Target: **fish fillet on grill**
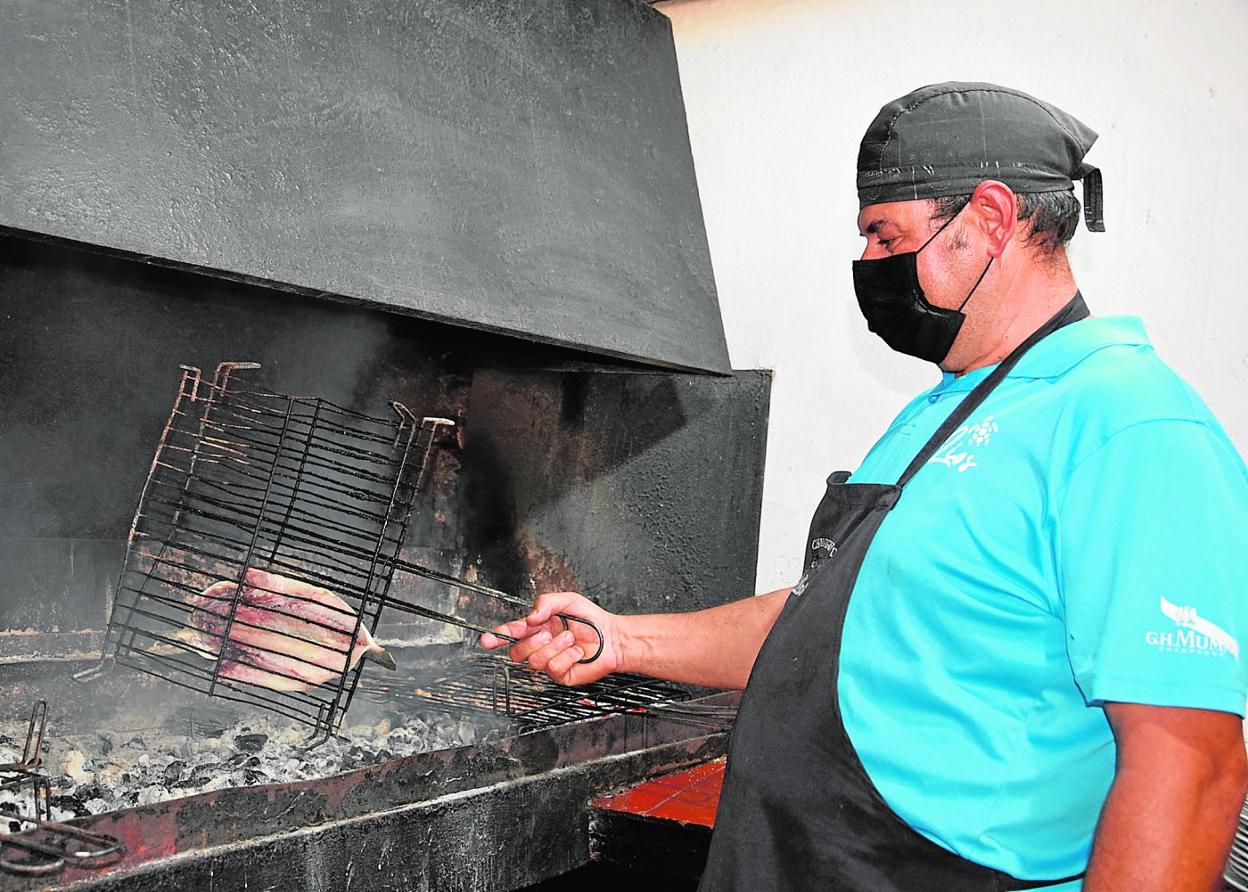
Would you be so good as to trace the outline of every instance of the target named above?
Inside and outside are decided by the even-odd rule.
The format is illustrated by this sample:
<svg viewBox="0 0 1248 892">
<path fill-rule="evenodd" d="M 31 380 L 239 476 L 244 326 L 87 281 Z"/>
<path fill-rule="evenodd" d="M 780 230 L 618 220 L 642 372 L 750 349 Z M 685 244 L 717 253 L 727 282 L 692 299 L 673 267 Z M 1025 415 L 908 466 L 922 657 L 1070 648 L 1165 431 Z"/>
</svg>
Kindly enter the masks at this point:
<svg viewBox="0 0 1248 892">
<path fill-rule="evenodd" d="M 328 590 L 279 575 L 250 568 L 246 571 L 218 676 L 286 692 L 302 692 L 339 677 L 349 653 L 349 669 L 354 669 L 361 659 L 369 659 L 394 670 L 395 662 L 362 624 L 352 643 L 357 614 L 344 600 Z M 188 600 L 191 608 L 187 625 L 172 636 L 206 658 L 216 660 L 223 641 L 237 582 L 221 580 Z"/>
</svg>

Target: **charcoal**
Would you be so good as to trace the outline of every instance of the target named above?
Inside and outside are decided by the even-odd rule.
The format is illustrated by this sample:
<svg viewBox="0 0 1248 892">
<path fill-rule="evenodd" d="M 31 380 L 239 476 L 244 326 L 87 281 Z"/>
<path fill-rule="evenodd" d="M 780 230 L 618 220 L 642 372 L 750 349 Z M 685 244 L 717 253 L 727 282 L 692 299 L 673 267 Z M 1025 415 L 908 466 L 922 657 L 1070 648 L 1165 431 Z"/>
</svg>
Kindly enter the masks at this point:
<svg viewBox="0 0 1248 892">
<path fill-rule="evenodd" d="M 486 734 L 458 717 L 432 710 L 411 714 L 374 712 L 366 721 L 344 728 L 342 733 L 309 748 L 310 738 L 307 727 L 278 718 L 219 711 L 228 720 L 215 736 L 203 736 L 202 716 L 218 717 L 198 707 L 179 711 L 176 717 L 137 731 L 100 730 L 78 738 L 50 738 L 52 751 L 45 763 L 50 769 L 52 815 L 67 820 L 135 805 L 148 806 L 176 797 L 222 789 L 322 778 L 337 772 L 350 771 L 424 750 L 457 745 Z M 0 735 L 0 744 L 14 742 L 11 736 Z M 20 748 L 13 744 L 13 759 L 21 758 Z M 7 823 L 0 808 L 0 833 Z"/>
<path fill-rule="evenodd" d="M 218 772 L 206 766 L 196 766 L 192 771 L 190 775 L 181 779 L 177 785 L 182 788 L 198 789 L 208 782 L 208 780 Z"/>
<path fill-rule="evenodd" d="M 62 795 L 55 795 L 50 798 L 50 805 L 57 808 L 70 812 L 75 817 L 84 817 L 90 814 L 89 810 L 86 807 L 86 800 L 75 794 L 70 796 Z"/>
<path fill-rule="evenodd" d="M 237 736 L 234 741 L 236 747 L 240 750 L 253 753 L 258 751 L 268 742 L 268 735 L 261 733 L 251 733 Z"/>
</svg>

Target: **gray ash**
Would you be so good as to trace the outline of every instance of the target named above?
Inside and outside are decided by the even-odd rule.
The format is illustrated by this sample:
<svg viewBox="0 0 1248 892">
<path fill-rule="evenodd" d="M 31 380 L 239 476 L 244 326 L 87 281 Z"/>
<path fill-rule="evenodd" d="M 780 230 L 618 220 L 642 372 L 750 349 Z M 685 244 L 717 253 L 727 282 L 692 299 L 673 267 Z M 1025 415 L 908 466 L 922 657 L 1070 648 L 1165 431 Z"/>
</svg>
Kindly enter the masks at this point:
<svg viewBox="0 0 1248 892">
<path fill-rule="evenodd" d="M 241 717 L 220 709 L 210 717 L 187 715 L 180 709 L 159 726 L 125 731 L 106 731 L 68 736 L 55 734 L 50 724 L 42 771 L 50 777 L 52 819 L 64 820 L 226 788 L 315 779 L 423 751 L 466 745 L 500 735 L 501 727 L 487 730 L 447 712 L 389 713 L 361 724 L 351 724 L 338 736 L 310 749 L 308 728 L 282 718 L 260 714 Z M 0 764 L 21 757 L 16 723 L 0 722 Z M 0 814 L 30 813 L 29 793 L 21 791 L 0 792 Z"/>
</svg>

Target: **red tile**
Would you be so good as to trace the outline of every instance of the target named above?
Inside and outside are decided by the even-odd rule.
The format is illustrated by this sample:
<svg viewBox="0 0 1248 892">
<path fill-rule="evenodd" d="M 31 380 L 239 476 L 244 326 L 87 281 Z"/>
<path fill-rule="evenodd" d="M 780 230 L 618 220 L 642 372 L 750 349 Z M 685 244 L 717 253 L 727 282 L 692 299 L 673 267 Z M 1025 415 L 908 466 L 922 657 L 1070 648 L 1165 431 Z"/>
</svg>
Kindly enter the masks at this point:
<svg viewBox="0 0 1248 892">
<path fill-rule="evenodd" d="M 646 781 L 624 791 L 598 799 L 593 803 L 594 807 L 642 815 L 684 823 L 693 823 L 709 827 L 713 825 L 723 781 L 724 759 L 715 761 Z"/>
</svg>

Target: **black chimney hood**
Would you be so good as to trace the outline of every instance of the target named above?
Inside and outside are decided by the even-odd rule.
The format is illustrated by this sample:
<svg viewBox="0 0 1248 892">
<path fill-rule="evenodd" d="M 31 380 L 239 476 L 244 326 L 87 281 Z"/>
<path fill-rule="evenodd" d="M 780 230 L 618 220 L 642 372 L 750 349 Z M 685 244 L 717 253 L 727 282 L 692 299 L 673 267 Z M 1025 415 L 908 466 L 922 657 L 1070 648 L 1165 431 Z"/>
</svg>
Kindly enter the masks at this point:
<svg viewBox="0 0 1248 892">
<path fill-rule="evenodd" d="M 669 20 L 638 0 L 364 0 L 347 4 L 300 0 L 181 4 L 160 0 L 41 0 L 7 5 L 0 43 L 6 86 L 0 93 L 0 232 L 73 242 L 138 259 L 283 289 L 293 301 L 328 298 L 673 369 L 727 373 L 729 366 L 693 168 Z"/>
</svg>

